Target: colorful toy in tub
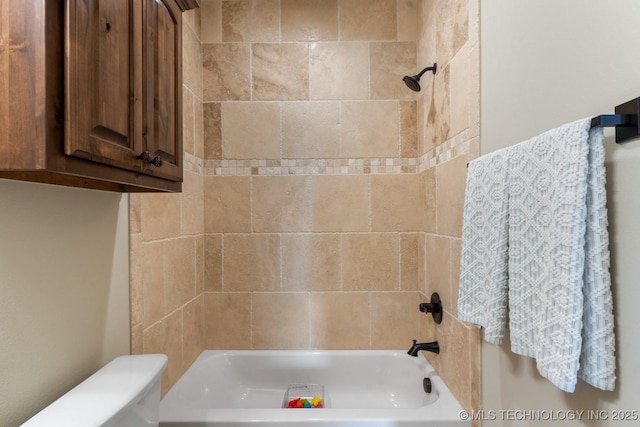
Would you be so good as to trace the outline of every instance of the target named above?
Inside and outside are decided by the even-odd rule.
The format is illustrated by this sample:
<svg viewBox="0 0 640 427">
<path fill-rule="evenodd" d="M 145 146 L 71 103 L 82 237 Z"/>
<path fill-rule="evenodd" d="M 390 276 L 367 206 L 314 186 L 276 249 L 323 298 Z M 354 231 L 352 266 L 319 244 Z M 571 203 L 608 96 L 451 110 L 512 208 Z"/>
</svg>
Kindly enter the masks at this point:
<svg viewBox="0 0 640 427">
<path fill-rule="evenodd" d="M 323 408 L 323 402 L 321 398 L 315 396 L 311 399 L 305 398 L 296 398 L 288 401 L 288 408 Z"/>
</svg>

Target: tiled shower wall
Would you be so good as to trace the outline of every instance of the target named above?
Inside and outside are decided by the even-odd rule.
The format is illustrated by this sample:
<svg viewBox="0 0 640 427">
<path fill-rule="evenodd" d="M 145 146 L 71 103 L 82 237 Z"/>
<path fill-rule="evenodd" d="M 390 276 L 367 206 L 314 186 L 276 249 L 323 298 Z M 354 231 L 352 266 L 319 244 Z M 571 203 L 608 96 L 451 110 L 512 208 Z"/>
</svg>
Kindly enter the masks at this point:
<svg viewBox="0 0 640 427">
<path fill-rule="evenodd" d="M 203 5 L 203 72 L 205 155 L 205 347 L 212 348 L 271 349 L 340 349 L 407 348 L 420 333 L 417 306 L 419 301 L 420 245 L 428 211 L 425 184 L 417 171 L 416 95 L 403 85 L 402 76 L 416 71 L 417 3 L 391 0 L 320 1 L 314 0 L 207 1 Z"/>
<path fill-rule="evenodd" d="M 203 349 L 204 293 L 204 222 L 202 160 L 203 156 L 202 97 L 202 65 L 200 34 L 200 9 L 183 13 L 183 116 L 184 180 L 182 194 L 130 194 L 130 234 L 132 353 L 163 353 L 168 355 L 169 361 L 162 380 L 163 393 L 169 389 Z"/>
<path fill-rule="evenodd" d="M 462 205 L 467 161 L 478 154 L 478 0 L 202 0 L 202 9 L 188 18 L 184 33 L 185 177 L 183 195 L 131 195 L 133 352 L 165 352 L 171 357 L 163 386 L 170 387 L 202 348 L 275 349 L 279 348 L 330 349 L 408 348 L 412 338 L 441 341 L 442 355 L 430 358 L 466 408 L 479 408 L 479 332 L 455 319 Z M 445 300 L 445 322 L 436 328 L 416 307 L 436 290 Z M 438 61 L 438 74 L 424 74 L 419 95 L 407 89 L 400 79 Z"/>
<path fill-rule="evenodd" d="M 418 100 L 418 151 L 429 167 L 421 174 L 427 184 L 428 203 L 435 205 L 435 212 L 425 227 L 425 263 L 426 277 L 420 288 L 424 299 L 436 291 L 441 296 L 445 310 L 443 323 L 435 327 L 430 317 L 424 316 L 422 320 L 421 336 L 423 340 L 438 339 L 443 350 L 439 356 L 426 355 L 466 409 L 480 409 L 480 337 L 478 329 L 457 320 L 457 301 L 461 245 L 462 213 L 467 162 L 478 156 L 479 142 L 479 0 L 424 0 L 419 3 L 418 63 L 422 66 L 438 62 L 438 72 L 434 79 L 424 79 L 423 89 Z"/>
</svg>

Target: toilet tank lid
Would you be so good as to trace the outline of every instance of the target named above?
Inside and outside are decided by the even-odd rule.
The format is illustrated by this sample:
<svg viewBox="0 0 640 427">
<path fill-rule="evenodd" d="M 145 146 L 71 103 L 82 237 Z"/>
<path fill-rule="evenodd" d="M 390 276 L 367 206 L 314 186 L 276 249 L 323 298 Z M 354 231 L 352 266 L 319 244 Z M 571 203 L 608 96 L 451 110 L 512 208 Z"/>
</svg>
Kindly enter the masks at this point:
<svg viewBox="0 0 640 427">
<path fill-rule="evenodd" d="M 116 358 L 26 422 L 22 427 L 45 427 L 100 426 L 139 401 L 142 397 L 146 395 L 155 382 L 161 375 L 167 364 L 167 356 L 163 354 L 153 354 L 149 355 L 133 355 L 121 356 Z"/>
</svg>

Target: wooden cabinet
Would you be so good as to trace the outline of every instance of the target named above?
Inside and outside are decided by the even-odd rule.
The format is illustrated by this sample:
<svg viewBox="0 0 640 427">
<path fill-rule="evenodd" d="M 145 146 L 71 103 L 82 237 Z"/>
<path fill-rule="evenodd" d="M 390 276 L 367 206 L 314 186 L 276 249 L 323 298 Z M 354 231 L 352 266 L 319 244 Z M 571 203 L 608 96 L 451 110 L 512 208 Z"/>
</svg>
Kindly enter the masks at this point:
<svg viewBox="0 0 640 427">
<path fill-rule="evenodd" d="M 0 53 L 0 95 L 5 95 L 0 100 L 0 177 L 116 191 L 180 191 L 182 178 L 182 145 L 181 14 L 184 9 L 198 7 L 195 0 L 49 0 L 36 2 L 17 0 L 0 0 L 10 7 L 3 7 Z"/>
<path fill-rule="evenodd" d="M 179 17 L 181 13 L 173 0 L 143 0 L 143 74 L 146 78 L 143 83 L 143 132 L 146 150 L 150 153 L 151 160 L 161 158 L 163 165 L 160 171 L 168 177 L 182 176 L 181 159 L 183 150 L 175 142 L 182 139 L 182 71 L 181 42 L 182 32 Z"/>
</svg>

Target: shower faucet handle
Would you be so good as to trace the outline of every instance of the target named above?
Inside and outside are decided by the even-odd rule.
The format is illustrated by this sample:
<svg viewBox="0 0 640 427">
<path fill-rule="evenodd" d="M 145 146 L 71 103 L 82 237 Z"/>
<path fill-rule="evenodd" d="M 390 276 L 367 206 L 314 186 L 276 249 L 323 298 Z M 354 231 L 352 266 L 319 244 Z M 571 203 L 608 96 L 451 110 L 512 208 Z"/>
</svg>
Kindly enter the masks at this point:
<svg viewBox="0 0 640 427">
<path fill-rule="evenodd" d="M 440 324 L 442 322 L 443 314 L 443 310 L 441 300 L 438 293 L 433 293 L 429 303 L 420 303 L 419 306 L 420 311 L 426 313 L 431 313 L 434 320 L 436 324 Z"/>
</svg>

